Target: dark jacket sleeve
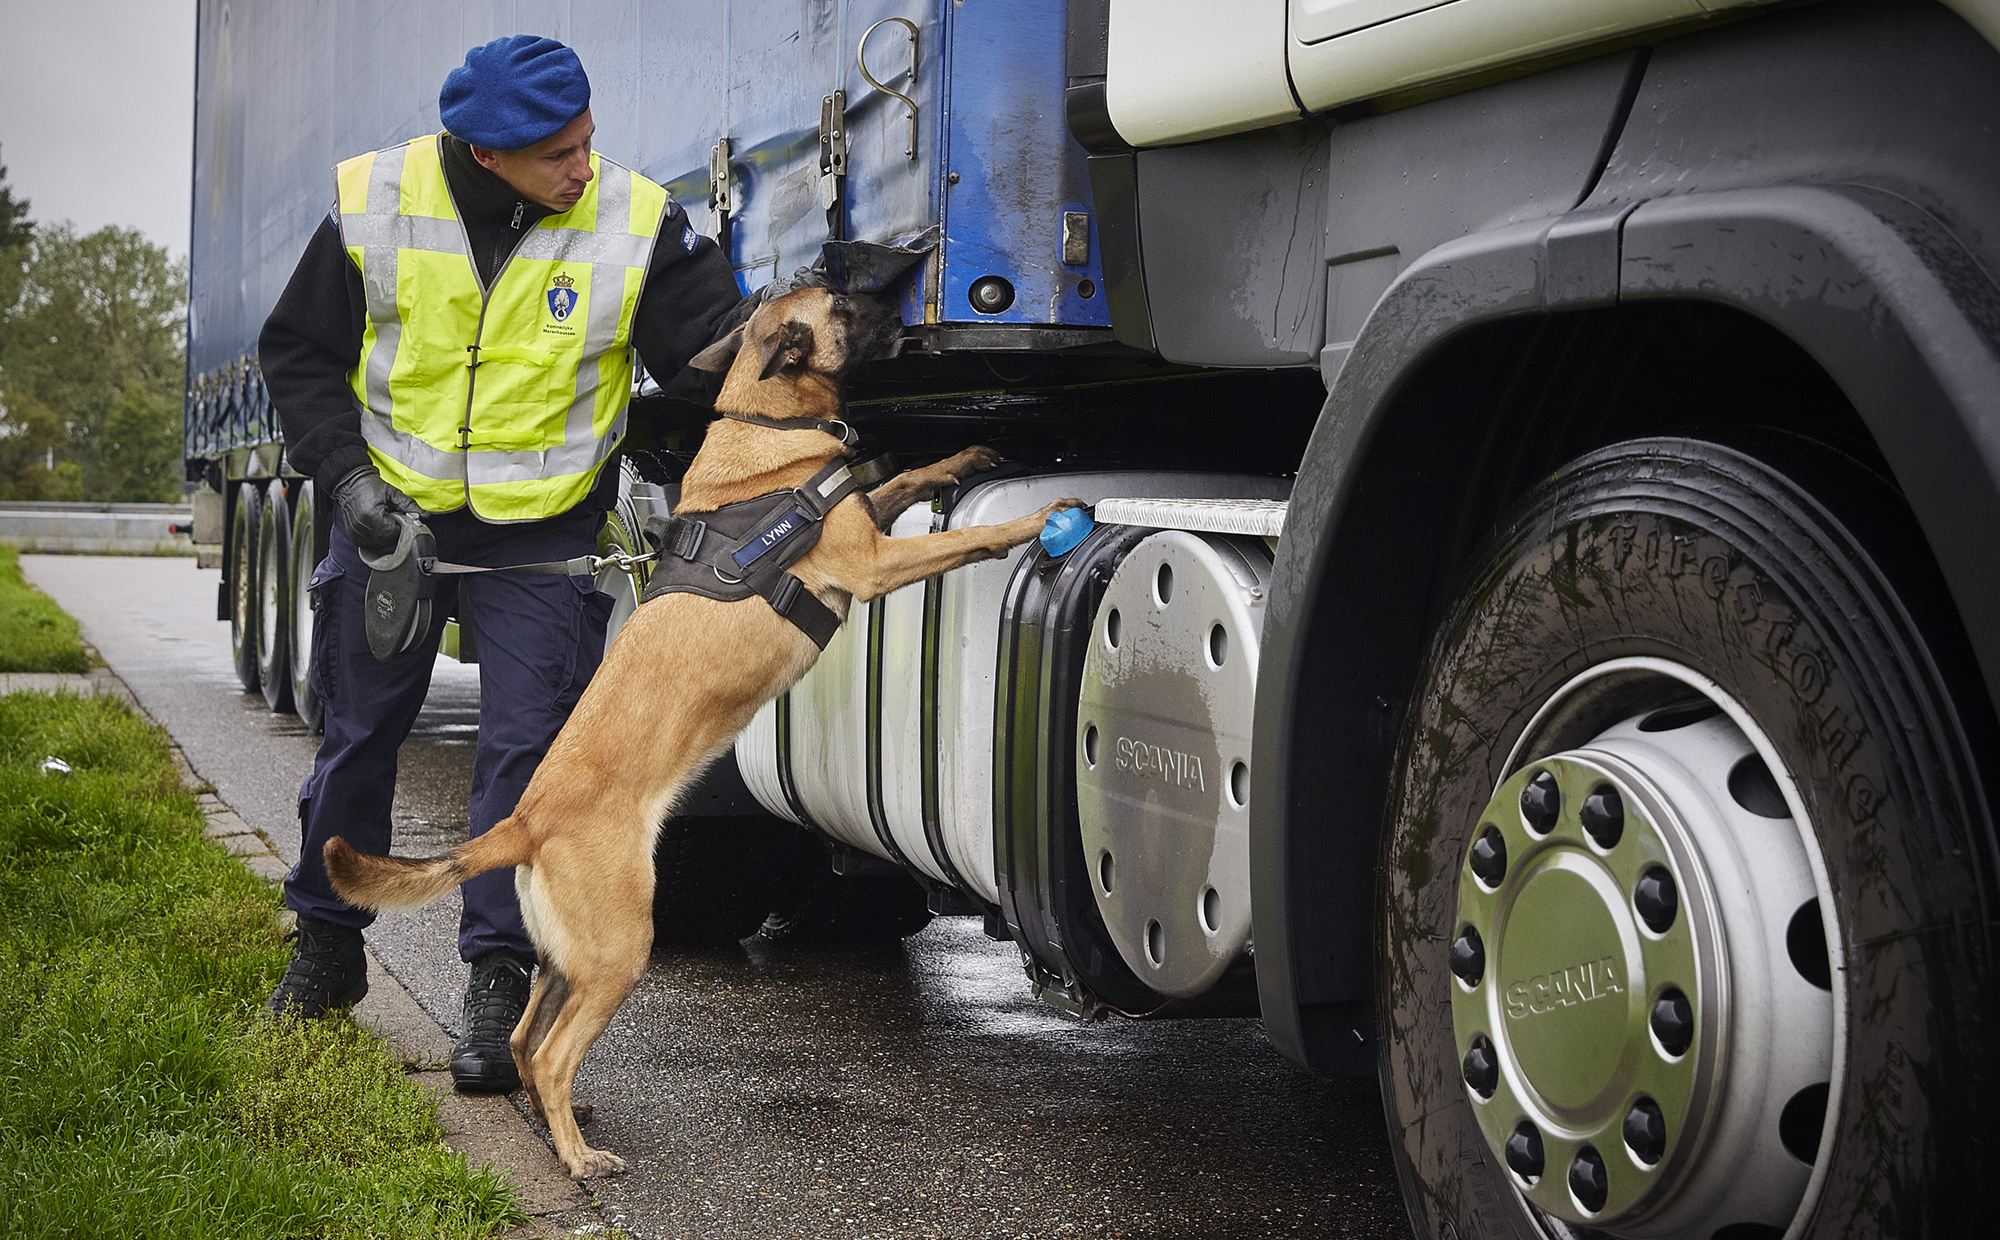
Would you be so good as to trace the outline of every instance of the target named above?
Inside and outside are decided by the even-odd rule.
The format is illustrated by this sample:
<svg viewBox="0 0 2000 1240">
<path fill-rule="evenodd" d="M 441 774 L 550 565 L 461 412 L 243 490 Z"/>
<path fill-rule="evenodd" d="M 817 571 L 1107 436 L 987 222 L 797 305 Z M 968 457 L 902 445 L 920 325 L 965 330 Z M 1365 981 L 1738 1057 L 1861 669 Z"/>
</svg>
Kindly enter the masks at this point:
<svg viewBox="0 0 2000 1240">
<path fill-rule="evenodd" d="M 648 372 L 663 386 L 675 378 L 693 356 L 713 341 L 717 324 L 742 298 L 729 262 L 713 240 L 695 233 L 678 202 L 671 204 L 652 254 L 633 329 L 633 341 Z"/>
<path fill-rule="evenodd" d="M 283 430 L 287 456 L 293 468 L 316 479 L 322 488 L 328 488 L 354 469 L 369 463 L 357 404 L 348 379 L 359 359 L 364 327 L 364 295 L 360 273 L 344 249 L 338 232 L 329 217 L 315 230 L 298 265 L 259 335 L 259 361 Z"/>
</svg>

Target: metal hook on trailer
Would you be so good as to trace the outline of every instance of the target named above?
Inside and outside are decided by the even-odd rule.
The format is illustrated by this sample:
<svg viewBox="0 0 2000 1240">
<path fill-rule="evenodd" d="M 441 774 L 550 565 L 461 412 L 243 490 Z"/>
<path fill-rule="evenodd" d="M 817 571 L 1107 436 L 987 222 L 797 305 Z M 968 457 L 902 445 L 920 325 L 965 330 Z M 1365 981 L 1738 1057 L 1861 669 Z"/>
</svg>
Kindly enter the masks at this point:
<svg viewBox="0 0 2000 1240">
<path fill-rule="evenodd" d="M 910 58 L 907 83 L 914 89 L 918 63 L 919 29 L 915 23 L 904 17 L 889 17 L 876 22 L 865 31 L 857 46 L 857 66 L 863 79 L 877 90 L 901 101 L 907 106 L 910 129 L 906 155 L 911 162 L 917 161 L 918 123 L 918 107 L 911 97 L 891 88 L 875 78 L 866 64 L 865 51 L 868 40 L 875 30 L 886 24 L 897 23 L 905 27 L 909 36 Z"/>
</svg>

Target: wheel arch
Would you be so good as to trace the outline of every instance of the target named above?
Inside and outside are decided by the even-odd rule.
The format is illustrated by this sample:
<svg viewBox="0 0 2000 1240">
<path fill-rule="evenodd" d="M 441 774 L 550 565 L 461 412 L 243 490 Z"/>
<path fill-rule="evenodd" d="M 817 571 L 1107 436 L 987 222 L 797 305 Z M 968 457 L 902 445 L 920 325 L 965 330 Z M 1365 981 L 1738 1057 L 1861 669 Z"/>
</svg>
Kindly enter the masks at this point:
<svg viewBox="0 0 2000 1240">
<path fill-rule="evenodd" d="M 1268 1035 L 1285 1055 L 1316 1070 L 1372 1072 L 1373 904 L 1380 833 L 1404 707 L 1464 562 L 1520 493 L 1565 459 L 1623 437 L 1750 428 L 1814 439 L 1884 476 L 1903 497 L 1935 564 L 1911 569 L 1945 593 L 1962 629 L 1968 684 L 1984 683 L 1983 718 L 2000 698 L 2000 579 L 1988 541 L 2000 522 L 2000 288 L 1936 219 L 1891 194 L 1866 188 L 1777 186 L 1583 208 L 1557 218 L 1476 233 L 1439 246 L 1406 268 L 1378 303 L 1335 377 L 1302 462 L 1272 582 L 1256 716 L 1257 734 L 1283 740 L 1261 747 L 1252 787 L 1251 861 L 1261 999 Z M 1748 379 L 1759 395 L 1675 422 L 1661 409 L 1621 413 L 1617 396 L 1647 387 L 1641 359 L 1668 360 L 1688 349 L 1723 360 L 1705 390 Z M 1667 390 L 1702 392 L 1704 375 L 1684 365 Z"/>
</svg>

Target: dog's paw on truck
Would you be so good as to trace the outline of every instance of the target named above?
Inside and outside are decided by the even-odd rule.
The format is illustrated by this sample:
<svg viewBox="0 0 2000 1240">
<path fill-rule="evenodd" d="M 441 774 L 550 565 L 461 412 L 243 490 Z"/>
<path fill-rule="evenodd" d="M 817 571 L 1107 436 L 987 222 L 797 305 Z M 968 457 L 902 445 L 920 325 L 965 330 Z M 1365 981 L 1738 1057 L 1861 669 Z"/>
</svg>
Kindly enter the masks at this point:
<svg viewBox="0 0 2000 1240">
<path fill-rule="evenodd" d="M 831 5 L 805 28 L 791 5 L 658 3 L 579 52 L 642 87 L 596 104 L 611 153 L 671 188 L 753 288 L 820 258 L 823 242 L 941 239 L 893 286 L 905 332 L 850 390 L 855 425 L 907 465 L 987 442 L 1011 463 L 902 514 L 899 534 L 1015 519 L 1062 495 L 1097 503 L 1095 531 L 1060 557 L 1033 546 L 857 606 L 812 673 L 758 717 L 664 835 L 662 931 L 737 934 L 843 906 L 840 883 L 908 893 L 879 924 L 906 931 L 932 911 L 976 914 L 1017 945 L 1037 994 L 1076 1013 L 1260 1012 L 1274 1045 L 1312 1069 L 1378 1074 L 1414 1229 L 1422 1236 L 1948 1234 L 1975 1212 L 1994 1173 L 2000 1029 L 1995 933 L 2000 484 L 2000 12 L 1987 0 L 1754 4 L 1711 0 L 1032 0 Z M 248 347 L 329 193 L 331 163 L 435 125 L 421 72 L 355 97 L 340 65 L 406 63 L 396 24 L 351 15 L 339 57 L 290 5 L 241 1 L 202 9 L 187 439 L 198 539 L 221 558 L 244 682 L 311 717 L 299 599 L 325 532 L 324 503 L 286 469 Z M 632 405 L 626 495 L 604 541 L 633 551 L 708 417 L 662 375 Z"/>
</svg>

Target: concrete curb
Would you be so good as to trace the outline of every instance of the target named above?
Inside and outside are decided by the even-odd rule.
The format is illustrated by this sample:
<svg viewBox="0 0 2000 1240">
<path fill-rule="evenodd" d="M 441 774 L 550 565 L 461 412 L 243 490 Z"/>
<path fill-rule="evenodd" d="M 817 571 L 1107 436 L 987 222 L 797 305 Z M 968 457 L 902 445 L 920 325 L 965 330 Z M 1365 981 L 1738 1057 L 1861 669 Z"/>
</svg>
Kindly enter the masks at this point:
<svg viewBox="0 0 2000 1240">
<path fill-rule="evenodd" d="M 387 1042 L 417 1083 L 438 1098 L 438 1120 L 448 1144 L 474 1165 L 489 1164 L 506 1172 L 516 1187 L 519 1205 L 531 1221 L 500 1234 L 522 1240 L 601 1231 L 605 1228 L 594 1197 L 566 1174 L 549 1145 L 503 1095 L 466 1095 L 455 1092 L 446 1066 L 454 1041 L 369 951 L 367 996 L 352 1010 L 357 1021 Z M 269 884 L 281 883 L 290 867 L 267 834 L 252 827 L 210 791 L 198 791 L 196 800 L 208 820 L 204 832 Z M 150 719 L 124 682 L 104 666 L 87 673 L 0 673 L 0 695 L 18 692 L 109 694 Z M 185 785 L 197 789 L 211 787 L 191 766 L 177 742 L 170 748 Z"/>
</svg>

